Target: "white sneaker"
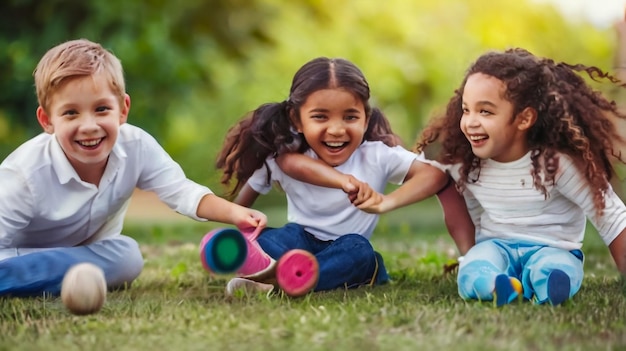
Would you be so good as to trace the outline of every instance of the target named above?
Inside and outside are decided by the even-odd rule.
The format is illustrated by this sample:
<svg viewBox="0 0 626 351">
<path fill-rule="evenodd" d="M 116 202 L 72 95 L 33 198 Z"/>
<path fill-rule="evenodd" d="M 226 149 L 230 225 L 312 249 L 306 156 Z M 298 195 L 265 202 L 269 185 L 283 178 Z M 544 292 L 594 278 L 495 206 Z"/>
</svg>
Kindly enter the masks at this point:
<svg viewBox="0 0 626 351">
<path fill-rule="evenodd" d="M 226 296 L 230 297 L 234 296 L 236 291 L 243 291 L 246 295 L 249 294 L 261 292 L 269 294 L 274 290 L 274 284 L 269 284 L 257 282 L 249 279 L 236 277 L 232 279 L 228 282 L 226 286 L 225 291 Z"/>
</svg>

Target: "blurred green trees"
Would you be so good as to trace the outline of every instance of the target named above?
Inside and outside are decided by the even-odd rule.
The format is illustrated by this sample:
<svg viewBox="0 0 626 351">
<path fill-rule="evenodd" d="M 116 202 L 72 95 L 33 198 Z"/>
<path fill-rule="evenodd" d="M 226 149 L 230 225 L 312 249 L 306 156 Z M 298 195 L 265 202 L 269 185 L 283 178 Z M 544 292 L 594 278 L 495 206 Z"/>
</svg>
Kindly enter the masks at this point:
<svg viewBox="0 0 626 351">
<path fill-rule="evenodd" d="M 614 39 L 610 29 L 596 29 L 587 24 L 566 22 L 550 7 L 526 1 L 470 0 L 413 1 L 399 0 L 374 1 L 324 0 L 186 0 L 178 1 L 156 0 L 135 1 L 117 0 L 3 0 L 0 8 L 0 160 L 22 142 L 40 132 L 34 113 L 37 105 L 31 73 L 45 50 L 63 41 L 82 37 L 102 43 L 122 60 L 132 101 L 129 122 L 143 127 L 155 136 L 192 178 L 219 191 L 218 178 L 213 163 L 228 127 L 259 104 L 286 99 L 293 74 L 305 62 L 317 56 L 343 57 L 352 60 L 363 70 L 370 83 L 375 105 L 381 107 L 409 148 L 431 112 L 442 107 L 460 82 L 468 65 L 484 50 L 521 46 L 541 56 L 549 56 L 558 61 L 579 62 L 610 69 Z"/>
<path fill-rule="evenodd" d="M 127 87 L 132 99 L 131 122 L 143 127 L 161 140 L 167 137 L 178 116 L 185 118 L 189 110 L 189 98 L 196 90 L 211 91 L 215 85 L 207 67 L 211 62 L 240 61 L 248 55 L 243 48 L 252 44 L 269 42 L 260 20 L 241 21 L 235 26 L 229 19 L 234 13 L 254 20 L 258 12 L 244 1 L 214 0 L 209 2 L 195 1 L 178 2 L 153 0 L 147 1 L 101 0 L 94 1 L 66 0 L 39 1 L 35 0 L 10 0 L 2 3 L 0 13 L 0 88 L 3 93 L 0 97 L 0 154 L 2 158 L 21 141 L 41 131 L 33 114 L 37 105 L 33 85 L 32 72 L 41 56 L 51 47 L 66 40 L 85 38 L 102 43 L 122 60 L 127 81 Z"/>
</svg>

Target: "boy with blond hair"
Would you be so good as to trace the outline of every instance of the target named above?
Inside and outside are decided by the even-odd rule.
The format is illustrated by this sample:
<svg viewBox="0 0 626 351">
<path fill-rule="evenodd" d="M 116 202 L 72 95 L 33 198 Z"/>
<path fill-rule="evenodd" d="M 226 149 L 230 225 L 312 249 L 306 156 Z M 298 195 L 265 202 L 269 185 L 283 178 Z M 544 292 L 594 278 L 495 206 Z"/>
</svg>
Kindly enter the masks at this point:
<svg viewBox="0 0 626 351">
<path fill-rule="evenodd" d="M 143 267 L 143 259 L 138 244 L 134 239 L 121 234 L 124 216 L 135 188 L 152 191 L 173 210 L 199 221 L 213 221 L 232 224 L 243 230 L 261 230 L 266 224 L 266 217 L 263 213 L 237 205 L 213 194 L 210 189 L 188 179 L 181 168 L 151 136 L 140 128 L 126 123 L 130 107 L 130 98 L 125 89 L 122 65 L 114 55 L 97 43 L 82 39 L 63 43 L 49 50 L 40 61 L 34 73 L 36 89 L 39 105 L 36 112 L 37 120 L 45 132 L 22 144 L 0 164 L 0 289 L 0 295 L 24 296 L 46 293 L 59 294 L 61 282 L 66 271 L 75 264 L 87 261 L 104 270 L 108 288 L 124 287 L 137 278 Z"/>
</svg>

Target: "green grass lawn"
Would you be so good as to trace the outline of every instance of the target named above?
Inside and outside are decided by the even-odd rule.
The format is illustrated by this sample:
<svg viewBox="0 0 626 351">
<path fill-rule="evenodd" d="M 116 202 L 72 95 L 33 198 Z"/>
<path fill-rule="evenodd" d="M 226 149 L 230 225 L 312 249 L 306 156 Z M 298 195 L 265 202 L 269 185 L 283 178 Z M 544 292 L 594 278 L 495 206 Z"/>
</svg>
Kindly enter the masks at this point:
<svg viewBox="0 0 626 351">
<path fill-rule="evenodd" d="M 525 301 L 499 308 L 494 308 L 490 302 L 462 301 L 456 292 L 455 275 L 443 275 L 443 264 L 455 256 L 455 249 L 441 224 L 441 214 L 436 202 L 426 202 L 383 216 L 373 239 L 374 246 L 383 254 L 393 282 L 384 286 L 310 294 L 302 298 L 291 298 L 281 295 L 242 295 L 232 299 L 224 298 L 223 289 L 229 277 L 213 277 L 204 272 L 199 261 L 197 244 L 204 233 L 216 225 L 191 221 L 154 224 L 128 222 L 124 232 L 140 240 L 145 259 L 145 270 L 130 290 L 109 293 L 105 306 L 98 314 L 82 317 L 74 316 L 66 311 L 59 298 L 0 299 L 0 350 L 359 350 L 626 350 L 626 307 L 624 288 L 606 248 L 594 231 L 590 230 L 585 241 L 586 275 L 581 291 L 562 307 L 537 306 Z M 268 208 L 264 211 L 272 218 L 282 218 L 284 210 Z"/>
</svg>

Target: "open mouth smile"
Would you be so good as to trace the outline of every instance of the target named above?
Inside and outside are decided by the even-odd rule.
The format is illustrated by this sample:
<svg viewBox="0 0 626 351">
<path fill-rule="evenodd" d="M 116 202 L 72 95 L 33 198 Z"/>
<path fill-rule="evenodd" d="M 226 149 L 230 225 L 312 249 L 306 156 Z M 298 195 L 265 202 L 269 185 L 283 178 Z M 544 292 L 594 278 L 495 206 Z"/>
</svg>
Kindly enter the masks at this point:
<svg viewBox="0 0 626 351">
<path fill-rule="evenodd" d="M 488 139 L 489 139 L 488 135 L 482 134 L 480 135 L 468 135 L 467 137 L 471 144 L 475 145 L 479 145 L 484 143 Z"/>
<path fill-rule="evenodd" d="M 347 145 L 349 143 L 347 142 L 324 142 L 323 144 L 327 147 L 333 149 L 339 149 Z"/>
<path fill-rule="evenodd" d="M 81 146 L 87 148 L 95 148 L 105 139 L 103 138 L 98 138 L 100 139 L 95 139 L 79 141 L 75 141 Z"/>
</svg>

